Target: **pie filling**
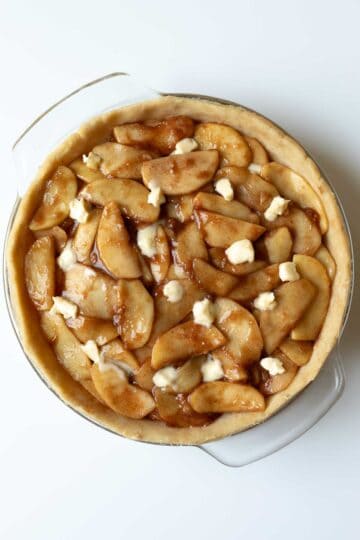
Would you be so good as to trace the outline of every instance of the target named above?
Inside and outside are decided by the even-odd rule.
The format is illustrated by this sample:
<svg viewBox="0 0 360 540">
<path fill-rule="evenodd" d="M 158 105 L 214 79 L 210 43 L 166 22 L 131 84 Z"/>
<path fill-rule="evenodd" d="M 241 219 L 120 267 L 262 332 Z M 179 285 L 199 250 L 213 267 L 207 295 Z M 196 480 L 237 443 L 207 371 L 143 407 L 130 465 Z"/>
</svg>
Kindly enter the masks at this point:
<svg viewBox="0 0 360 540">
<path fill-rule="evenodd" d="M 230 126 L 214 123 L 197 123 L 187 116 L 175 116 L 158 122 L 125 124 L 115 127 L 111 138 L 69 164 L 59 166 L 45 186 L 42 200 L 29 225 L 35 239 L 25 257 L 25 276 L 28 293 L 39 314 L 41 326 L 61 365 L 99 401 L 121 415 L 136 419 L 144 418 L 176 427 L 206 426 L 223 413 L 265 411 L 269 396 L 286 389 L 311 357 L 313 348 L 327 314 L 333 278 L 336 270 L 334 260 L 322 241 L 328 225 L 322 202 L 306 179 L 279 163 L 271 161 L 266 150 L 257 140 L 244 136 Z"/>
</svg>

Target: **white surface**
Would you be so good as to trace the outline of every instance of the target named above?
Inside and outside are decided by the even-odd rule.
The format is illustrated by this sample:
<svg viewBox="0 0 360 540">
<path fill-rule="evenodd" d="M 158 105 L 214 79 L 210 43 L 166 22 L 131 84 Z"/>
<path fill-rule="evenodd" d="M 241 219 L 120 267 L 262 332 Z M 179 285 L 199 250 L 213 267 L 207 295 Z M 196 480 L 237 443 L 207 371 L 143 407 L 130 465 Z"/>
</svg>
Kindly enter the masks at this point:
<svg viewBox="0 0 360 540">
<path fill-rule="evenodd" d="M 329 540 L 358 538 L 360 459 L 360 367 L 358 351 L 359 296 L 355 294 L 352 316 L 344 336 L 347 384 L 343 398 L 319 424 L 294 444 L 264 460 L 237 471 L 222 466 L 196 448 L 172 449 L 127 442 L 97 428 L 65 408 L 43 385 L 22 357 L 1 301 L 2 377 L 0 404 L 2 431 L 0 447 L 0 538 L 8 539 L 46 540 L 116 538 L 182 539 L 193 538 L 212 540 L 217 538 L 288 539 L 316 538 Z M 356 1 L 277 1 L 167 2 L 105 1 L 96 4 L 64 0 L 60 3 L 14 0 L 2 3 L 0 25 L 2 80 L 0 90 L 0 134 L 2 169 L 0 211 L 2 232 L 16 191 L 9 152 L 12 141 L 35 116 L 74 87 L 105 73 L 120 70 L 136 73 L 156 89 L 197 92 L 232 99 L 263 112 L 299 138 L 330 174 L 352 223 L 355 248 L 359 243 L 359 110 L 360 78 L 358 64 L 360 3 Z"/>
</svg>

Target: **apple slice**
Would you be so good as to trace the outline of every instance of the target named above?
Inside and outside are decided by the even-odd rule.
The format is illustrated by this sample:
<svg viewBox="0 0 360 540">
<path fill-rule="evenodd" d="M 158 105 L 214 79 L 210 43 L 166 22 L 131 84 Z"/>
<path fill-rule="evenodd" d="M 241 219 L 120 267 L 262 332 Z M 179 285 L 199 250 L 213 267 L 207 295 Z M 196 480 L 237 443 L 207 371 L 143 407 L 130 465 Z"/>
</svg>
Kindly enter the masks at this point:
<svg viewBox="0 0 360 540">
<path fill-rule="evenodd" d="M 193 200 L 193 205 L 195 209 L 207 210 L 221 215 L 254 223 L 259 223 L 259 217 L 246 206 L 238 201 L 227 201 L 222 197 L 213 193 L 199 192 Z"/>
<path fill-rule="evenodd" d="M 273 184 L 284 198 L 291 200 L 296 203 L 302 208 L 310 208 L 316 211 L 319 217 L 320 230 L 322 234 L 326 233 L 328 226 L 328 221 L 327 216 L 320 198 L 316 193 L 308 182 L 303 177 L 296 173 L 291 169 L 275 162 L 270 162 L 262 167 L 261 175 L 264 179 Z"/>
<path fill-rule="evenodd" d="M 56 253 L 60 253 L 64 248 L 66 244 L 68 239 L 67 234 L 64 229 L 58 226 L 54 226 L 53 228 L 36 231 L 34 231 L 34 236 L 35 234 L 36 239 L 41 238 L 45 236 L 49 236 L 54 238 Z"/>
<path fill-rule="evenodd" d="M 55 295 L 55 255 L 54 238 L 50 236 L 46 236 L 36 240 L 30 248 L 25 257 L 25 280 L 28 293 L 37 310 L 41 311 L 50 309 L 53 303 L 52 297 Z"/>
<path fill-rule="evenodd" d="M 274 197 L 279 195 L 279 194 L 275 186 L 261 178 L 260 176 L 249 172 L 247 168 L 241 168 L 233 166 L 225 167 L 217 171 L 216 177 L 221 178 L 226 177 L 230 180 L 234 188 L 237 198 L 247 206 L 256 211 L 263 212 L 267 209 Z"/>
<path fill-rule="evenodd" d="M 175 396 L 166 392 L 164 392 L 160 389 L 155 389 L 154 396 L 158 412 L 161 419 L 167 424 L 171 426 L 176 427 L 204 426 L 210 423 L 213 419 L 209 416 L 204 414 L 198 414 L 193 410 L 184 396 Z"/>
<path fill-rule="evenodd" d="M 92 340 L 96 342 L 98 346 L 100 346 L 114 339 L 118 336 L 117 330 L 111 321 L 102 320 L 97 318 L 87 317 L 80 315 L 79 317 L 66 319 L 66 324 L 72 331 L 79 340 L 83 343 Z"/>
<path fill-rule="evenodd" d="M 125 349 L 120 339 L 118 337 L 113 340 L 103 345 L 100 352 L 102 357 L 105 361 L 113 363 L 118 366 L 122 368 L 125 372 L 132 375 L 136 373 L 139 368 L 139 364 L 137 360 L 133 354 L 129 351 Z"/>
<path fill-rule="evenodd" d="M 263 346 L 263 342 L 261 333 L 257 323 L 253 315 L 247 310 L 235 302 L 226 298 L 217 298 L 215 303 L 217 316 L 216 317 L 216 324 L 227 339 L 226 344 L 220 349 L 228 356 L 234 359 L 240 365 L 245 368 L 259 359 Z"/>
<path fill-rule="evenodd" d="M 309 341 L 295 341 L 288 338 L 279 345 L 280 351 L 284 353 L 289 359 L 299 367 L 306 364 L 310 359 L 312 354 L 313 348 L 313 343 Z"/>
<path fill-rule="evenodd" d="M 168 197 L 168 201 L 166 204 L 166 208 L 167 216 L 170 218 L 176 219 L 181 222 L 184 223 L 192 219 L 193 203 L 193 199 L 192 195 L 182 195 L 176 196 Z"/>
<path fill-rule="evenodd" d="M 288 282 L 283 284 L 275 290 L 276 301 L 276 305 L 273 310 L 263 311 L 259 312 L 259 323 L 264 342 L 264 347 L 268 355 L 271 354 L 289 334 L 301 318 L 315 296 L 316 290 L 310 281 L 303 279 L 296 280 L 298 281 Z"/>
<path fill-rule="evenodd" d="M 160 121 L 153 122 L 149 125 L 142 123 L 132 123 L 116 126 L 113 131 L 117 142 L 123 144 L 152 150 L 166 155 L 173 151 L 177 142 L 184 138 L 192 137 L 194 130 L 194 124 L 191 118 L 184 116 L 173 116 Z"/>
<path fill-rule="evenodd" d="M 271 376 L 269 372 L 260 367 L 260 381 L 259 388 L 263 395 L 267 396 L 275 394 L 280 392 L 284 390 L 288 387 L 295 377 L 298 370 L 298 366 L 291 361 L 282 351 L 276 350 L 273 354 L 273 356 L 281 361 L 284 368 L 285 372 L 277 375 Z"/>
<path fill-rule="evenodd" d="M 76 197 L 77 189 L 77 181 L 73 172 L 67 167 L 63 166 L 59 166 L 56 170 L 51 179 L 47 181 L 41 205 L 37 210 L 29 226 L 32 231 L 47 229 L 60 224 L 69 216 L 69 203 Z"/>
<path fill-rule="evenodd" d="M 93 153 L 100 157 L 101 161 L 99 169 L 103 175 L 120 178 L 124 178 L 141 179 L 141 168 L 143 163 L 148 160 L 152 160 L 158 154 L 144 150 L 138 149 L 118 143 L 110 142 L 106 142 L 93 148 Z"/>
<path fill-rule="evenodd" d="M 107 275 L 90 267 L 77 263 L 70 268 L 65 274 L 65 278 L 63 296 L 78 305 L 82 314 L 89 317 L 93 317 L 103 319 L 112 319 L 119 309 L 118 288 L 118 282 Z"/>
<path fill-rule="evenodd" d="M 202 379 L 201 368 L 202 364 L 206 358 L 205 356 L 199 356 L 190 359 L 183 364 L 178 370 L 176 381 L 174 387 L 174 392 L 185 394 L 190 392 L 200 383 Z"/>
<path fill-rule="evenodd" d="M 156 247 L 156 254 L 151 260 L 151 271 L 157 283 L 163 282 L 168 273 L 171 261 L 171 256 L 167 236 L 163 227 L 160 224 L 157 228 L 155 243 Z"/>
<path fill-rule="evenodd" d="M 210 150 L 214 149 L 218 150 L 221 156 L 221 166 L 230 164 L 242 167 L 246 167 L 251 163 L 252 155 L 250 148 L 245 139 L 239 132 L 230 126 L 214 123 L 201 123 L 196 127 L 194 136 L 202 150 Z"/>
<path fill-rule="evenodd" d="M 213 352 L 212 350 L 211 356 L 221 362 L 225 378 L 230 381 L 235 382 L 242 382 L 246 383 L 248 379 L 248 374 L 246 369 L 238 363 L 234 357 L 227 351 L 226 346 Z"/>
<path fill-rule="evenodd" d="M 252 386 L 238 383 L 220 381 L 216 381 L 203 384 L 196 388 L 190 395 L 188 400 L 193 409 L 199 413 L 216 413 L 239 412 L 247 412 L 264 411 L 266 406 L 264 398 L 262 394 Z"/>
<path fill-rule="evenodd" d="M 146 416 L 153 411 L 155 407 L 155 403 L 151 395 L 143 389 L 128 383 L 126 377 L 119 368 L 111 368 L 101 371 L 96 363 L 92 365 L 91 374 L 95 387 L 105 402 L 111 409 L 120 414 L 129 418 L 140 419 Z"/>
<path fill-rule="evenodd" d="M 151 366 L 151 360 L 149 359 L 142 364 L 139 368 L 135 374 L 135 381 L 138 386 L 147 391 L 151 392 L 154 385 L 153 381 L 153 377 L 155 373 Z"/>
<path fill-rule="evenodd" d="M 119 283 L 119 303 L 121 307 L 118 314 L 119 321 L 119 325 L 118 329 L 125 346 L 128 349 L 136 349 L 141 347 L 147 343 L 151 332 L 154 318 L 154 303 L 152 297 L 145 288 L 140 280 L 125 281 L 124 280 Z"/>
<path fill-rule="evenodd" d="M 80 157 L 69 164 L 69 168 L 73 171 L 78 178 L 84 182 L 89 183 L 93 181 L 98 180 L 104 179 L 104 175 L 100 171 L 92 169 L 86 166 L 86 165 Z"/>
<path fill-rule="evenodd" d="M 154 278 L 150 269 L 150 267 L 144 257 L 140 251 L 137 246 L 134 245 L 134 248 L 137 254 L 138 259 L 140 266 L 143 280 L 145 285 L 152 285 L 154 282 Z"/>
<path fill-rule="evenodd" d="M 289 229 L 286 227 L 280 227 L 265 234 L 263 238 L 265 248 L 268 260 L 272 264 L 288 261 L 291 257 L 293 242 Z"/>
<path fill-rule="evenodd" d="M 252 163 L 258 164 L 259 165 L 263 165 L 267 163 L 269 161 L 267 153 L 265 149 L 261 143 L 256 139 L 251 137 L 246 136 L 244 137 L 252 152 Z"/>
<path fill-rule="evenodd" d="M 279 264 L 274 264 L 242 277 L 240 279 L 237 287 L 230 292 L 230 298 L 239 302 L 245 303 L 257 297 L 260 293 L 272 290 L 280 284 L 279 271 Z"/>
<path fill-rule="evenodd" d="M 315 255 L 321 244 L 321 236 L 320 231 L 311 214 L 304 211 L 294 205 L 291 205 L 285 214 L 277 218 L 271 222 L 265 221 L 267 229 L 275 229 L 284 226 L 288 228 L 292 234 L 293 240 L 292 252 L 309 255 Z"/>
<path fill-rule="evenodd" d="M 192 262 L 195 257 L 207 260 L 208 256 L 207 249 L 198 228 L 194 222 L 190 222 L 183 227 L 177 235 L 176 240 L 176 246 L 174 252 L 174 258 L 177 264 L 183 268 L 186 272 L 191 274 L 192 270 Z"/>
<path fill-rule="evenodd" d="M 193 273 L 196 280 L 203 289 L 212 294 L 219 296 L 225 296 L 239 283 L 237 278 L 220 270 L 216 269 L 211 265 L 199 258 L 195 258 L 193 261 Z"/>
<path fill-rule="evenodd" d="M 267 262 L 260 260 L 255 260 L 254 262 L 250 263 L 231 264 L 226 257 L 225 250 L 221 248 L 211 248 L 209 251 L 211 261 L 213 265 L 225 272 L 239 276 L 246 275 L 261 269 L 266 266 Z"/>
<path fill-rule="evenodd" d="M 77 382 L 82 383 L 91 380 L 90 370 L 91 364 L 90 360 L 82 350 L 79 341 L 66 325 L 64 319 L 58 314 L 49 311 L 41 313 L 41 326 L 55 353 L 58 359 L 61 364 Z"/>
<path fill-rule="evenodd" d="M 315 258 L 321 262 L 326 269 L 329 276 L 332 282 L 334 278 L 336 273 L 336 264 L 332 256 L 327 248 L 322 244 L 315 254 Z"/>
<path fill-rule="evenodd" d="M 147 344 L 146 345 L 140 348 L 133 350 L 133 353 L 137 360 L 138 360 L 139 364 L 142 364 L 149 361 L 150 363 L 151 359 L 152 347 Z"/>
<path fill-rule="evenodd" d="M 228 217 L 218 214 L 206 211 L 198 211 L 197 216 L 199 225 L 204 235 L 205 242 L 212 247 L 218 247 L 227 248 L 233 243 L 238 240 L 247 239 L 254 241 L 261 236 L 265 230 L 265 228 L 259 225 L 241 220 Z"/>
<path fill-rule="evenodd" d="M 211 180 L 218 166 L 218 153 L 213 150 L 209 151 L 196 151 L 189 153 L 169 156 L 144 162 L 142 168 L 142 174 L 144 183 L 147 187 L 152 182 L 156 183 L 166 195 L 182 195 L 190 193 L 199 189 Z"/>
<path fill-rule="evenodd" d="M 123 212 L 129 217 L 141 222 L 146 222 L 151 223 L 156 221 L 159 215 L 159 208 L 155 207 L 147 202 L 149 191 L 141 184 L 133 180 L 122 178 L 124 179 L 110 179 L 99 180 L 92 182 L 86 186 L 80 191 L 79 196 L 84 198 L 94 204 L 101 206 L 105 206 L 112 201 L 118 204 Z"/>
<path fill-rule="evenodd" d="M 192 281 L 188 279 L 182 279 L 181 283 L 183 290 L 183 296 L 177 303 L 170 303 L 163 293 L 163 285 L 159 286 L 155 291 L 155 296 L 154 300 L 155 306 L 155 318 L 151 335 L 149 341 L 149 345 L 153 345 L 158 337 L 183 320 L 192 310 L 193 304 L 197 301 L 202 300 L 205 296 L 205 291 L 200 290 L 198 286 Z"/>
<path fill-rule="evenodd" d="M 294 255 L 293 260 L 300 275 L 312 283 L 316 287 L 317 292 L 310 307 L 306 311 L 303 317 L 293 329 L 291 333 L 291 338 L 295 340 L 315 340 L 320 332 L 326 316 L 330 299 L 331 287 L 331 281 L 324 266 L 315 258 L 304 255 Z"/>
<path fill-rule="evenodd" d="M 142 274 L 137 254 L 129 240 L 129 236 L 123 221 L 120 210 L 115 202 L 110 202 L 104 208 L 99 223 L 96 240 L 97 249 L 101 260 L 107 269 L 117 278 L 131 279 L 140 277 Z"/>
<path fill-rule="evenodd" d="M 178 325 L 158 337 L 153 347 L 151 363 L 153 369 L 157 370 L 167 365 L 177 363 L 188 357 L 204 354 L 223 345 L 226 340 L 222 333 L 213 325 L 209 328 L 196 324 L 192 320 Z"/>
<path fill-rule="evenodd" d="M 90 263 L 90 256 L 94 247 L 95 239 L 102 212 L 101 209 L 94 209 L 89 213 L 89 217 L 85 223 L 79 223 L 75 231 L 72 243 L 72 248 L 76 255 L 78 261 L 84 263 Z"/>
</svg>

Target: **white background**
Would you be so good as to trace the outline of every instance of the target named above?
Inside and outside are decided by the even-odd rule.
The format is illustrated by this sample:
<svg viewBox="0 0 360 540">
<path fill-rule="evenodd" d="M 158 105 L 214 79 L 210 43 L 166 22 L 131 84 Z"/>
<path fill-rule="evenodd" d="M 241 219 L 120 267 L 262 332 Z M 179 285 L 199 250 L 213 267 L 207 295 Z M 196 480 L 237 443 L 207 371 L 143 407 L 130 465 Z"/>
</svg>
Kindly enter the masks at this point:
<svg viewBox="0 0 360 540">
<path fill-rule="evenodd" d="M 351 319 L 343 340 L 347 385 L 343 397 L 324 419 L 301 439 L 271 457 L 242 469 L 227 469 L 196 448 L 170 449 L 124 441 L 97 428 L 64 407 L 41 383 L 23 357 L 8 322 L 3 300 L 0 325 L 2 362 L 0 392 L 1 437 L 0 448 L 0 538 L 5 539 L 49 540 L 115 538 L 182 539 L 304 539 L 359 539 L 360 431 L 360 368 L 358 346 L 359 304 L 356 292 Z M 299 138 L 329 173 L 342 199 L 352 227 L 355 249 L 359 242 L 359 174 L 360 168 L 359 111 L 360 89 L 359 61 L 360 41 L 359 33 L 360 1 L 294 1 L 148 1 L 27 1 L 1 1 L 0 34 L 1 79 L 0 90 L 1 203 L 1 229 L 3 233 L 16 191 L 11 165 L 10 146 L 20 131 L 53 102 L 81 84 L 109 72 L 122 70 L 140 75 L 153 88 L 169 91 L 190 91 L 232 99 L 264 113 Z"/>
</svg>

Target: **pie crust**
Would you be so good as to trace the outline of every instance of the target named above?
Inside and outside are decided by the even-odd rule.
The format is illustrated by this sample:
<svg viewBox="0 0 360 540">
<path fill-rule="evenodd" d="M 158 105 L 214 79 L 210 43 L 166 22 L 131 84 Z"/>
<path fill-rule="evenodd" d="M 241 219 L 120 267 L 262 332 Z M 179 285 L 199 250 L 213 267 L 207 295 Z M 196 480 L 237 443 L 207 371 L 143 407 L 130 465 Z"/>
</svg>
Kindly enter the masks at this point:
<svg viewBox="0 0 360 540">
<path fill-rule="evenodd" d="M 269 120 L 254 112 L 235 105 L 222 104 L 205 99 L 165 96 L 157 99 L 113 110 L 90 120 L 62 142 L 45 160 L 26 194 L 20 202 L 8 239 L 7 256 L 11 300 L 22 345 L 33 366 L 49 387 L 70 407 L 93 422 L 113 432 L 132 439 L 156 443 L 194 445 L 221 438 L 244 430 L 264 421 L 284 406 L 315 378 L 338 339 L 343 323 L 351 287 L 351 254 L 346 229 L 335 195 L 312 159 L 296 141 Z M 34 239 L 27 226 L 41 200 L 44 183 L 60 164 L 66 165 L 82 154 L 88 153 L 95 145 L 107 140 L 114 126 L 125 123 L 157 120 L 176 115 L 186 115 L 198 121 L 223 123 L 233 127 L 247 136 L 256 138 L 266 148 L 272 159 L 290 168 L 307 179 L 322 201 L 329 219 L 329 228 L 323 239 L 336 262 L 337 270 L 333 283 L 329 307 L 322 329 L 315 343 L 311 360 L 299 369 L 298 374 L 286 389 L 268 398 L 265 412 L 231 413 L 223 414 L 207 426 L 199 427 L 176 428 L 147 419 L 135 420 L 121 416 L 99 402 L 68 374 L 58 362 L 51 346 L 47 341 L 37 321 L 38 314 L 27 293 L 24 276 L 24 257 Z"/>
</svg>

